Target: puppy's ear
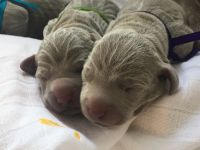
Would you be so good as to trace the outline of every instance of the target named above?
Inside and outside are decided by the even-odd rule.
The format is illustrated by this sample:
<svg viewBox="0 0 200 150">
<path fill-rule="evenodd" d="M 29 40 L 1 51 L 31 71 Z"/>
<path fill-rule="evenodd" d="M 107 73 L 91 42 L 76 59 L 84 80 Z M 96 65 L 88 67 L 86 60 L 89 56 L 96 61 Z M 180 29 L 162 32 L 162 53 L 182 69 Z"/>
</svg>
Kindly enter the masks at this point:
<svg viewBox="0 0 200 150">
<path fill-rule="evenodd" d="M 176 92 L 178 88 L 179 84 L 179 81 L 177 73 L 175 69 L 169 64 L 165 63 L 166 64 L 162 64 L 161 69 L 159 73 L 159 80 L 165 80 L 167 81 L 168 79 L 169 83 L 169 94 L 172 94 Z"/>
<path fill-rule="evenodd" d="M 20 68 L 25 72 L 33 76 L 35 76 L 37 68 L 36 60 L 35 59 L 35 55 L 33 55 L 29 57 L 22 61 L 21 65 L 20 63 Z"/>
</svg>

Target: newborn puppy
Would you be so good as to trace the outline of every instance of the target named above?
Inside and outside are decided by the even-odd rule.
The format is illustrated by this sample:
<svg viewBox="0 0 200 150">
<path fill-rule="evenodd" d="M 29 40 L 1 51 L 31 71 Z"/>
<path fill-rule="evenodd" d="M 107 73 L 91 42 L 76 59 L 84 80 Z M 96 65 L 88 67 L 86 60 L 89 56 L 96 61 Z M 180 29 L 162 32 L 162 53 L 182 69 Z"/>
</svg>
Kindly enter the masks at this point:
<svg viewBox="0 0 200 150">
<path fill-rule="evenodd" d="M 20 1 L 16 0 L 10 1 L 12 0 L 7 0 L 6 3 L 5 11 L 3 14 L 3 19 L 1 33 L 5 34 L 21 36 L 25 36 L 42 39 L 43 35 L 42 34 L 43 28 L 47 25 L 48 21 L 54 18 L 56 18 L 69 2 L 71 0 L 50 0 L 46 1 L 42 0 L 26 0 Z M 2 7 L 3 10 L 3 1 L 1 5 Z M 27 5 L 26 6 L 21 4 L 25 3 Z M 31 8 L 34 6 L 35 9 Z"/>
<path fill-rule="evenodd" d="M 104 33 L 107 27 L 109 22 L 115 18 L 118 12 L 118 7 L 114 3 L 109 0 L 72 0 L 69 4 L 59 16 L 58 18 L 51 20 L 44 30 L 44 39 L 41 44 L 40 48 L 37 54 L 30 57 L 24 60 L 21 64 L 21 69 L 28 73 L 36 76 L 40 83 L 41 91 L 42 98 L 45 105 L 52 110 L 58 113 L 67 114 L 72 114 L 80 112 L 80 92 L 82 84 L 81 75 L 82 68 L 84 63 L 90 52 L 93 47 L 95 41 L 99 39 Z"/>
<path fill-rule="evenodd" d="M 136 116 L 142 109 L 147 104 L 166 94 L 171 94 L 177 91 L 179 81 L 177 74 L 173 67 L 170 64 L 168 57 L 169 42 L 168 40 L 167 27 L 172 37 L 175 37 L 193 32 L 193 30 L 184 23 L 186 22 L 183 8 L 172 0 L 131 0 L 121 11 L 115 21 L 111 23 L 107 30 L 107 33 L 95 45 L 83 68 L 82 75 L 83 85 L 81 93 L 81 107 L 84 115 L 92 122 L 101 126 L 105 126 L 107 127 L 119 125 Z M 194 43 L 188 43 L 183 45 L 175 47 L 174 51 L 182 58 L 190 52 Z"/>
</svg>

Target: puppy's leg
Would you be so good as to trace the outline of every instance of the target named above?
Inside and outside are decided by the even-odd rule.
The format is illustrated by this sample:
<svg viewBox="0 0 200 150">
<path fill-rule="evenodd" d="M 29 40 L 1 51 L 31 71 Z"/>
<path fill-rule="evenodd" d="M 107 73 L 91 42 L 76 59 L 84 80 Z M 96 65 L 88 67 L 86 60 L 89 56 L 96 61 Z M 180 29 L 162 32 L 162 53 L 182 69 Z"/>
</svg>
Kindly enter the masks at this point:
<svg viewBox="0 0 200 150">
<path fill-rule="evenodd" d="M 186 18 L 185 16 L 185 18 L 186 22 L 191 29 L 195 32 L 196 32 L 200 31 L 200 23 L 199 25 L 200 19 L 200 0 L 193 0 L 192 2 L 187 0 L 173 0 L 176 2 L 180 5 L 181 5 L 184 10 Z M 196 41 L 195 44 L 195 48 L 200 49 L 200 41 Z"/>
<path fill-rule="evenodd" d="M 171 34 L 172 38 L 173 38 L 188 34 L 195 32 L 189 27 L 181 22 L 174 22 L 176 23 L 172 23 L 169 27 L 170 32 L 171 30 L 172 36 Z M 180 57 L 178 58 L 184 58 L 192 51 L 194 44 L 194 42 L 190 42 L 188 43 L 182 44 L 174 47 L 173 51 Z"/>
</svg>

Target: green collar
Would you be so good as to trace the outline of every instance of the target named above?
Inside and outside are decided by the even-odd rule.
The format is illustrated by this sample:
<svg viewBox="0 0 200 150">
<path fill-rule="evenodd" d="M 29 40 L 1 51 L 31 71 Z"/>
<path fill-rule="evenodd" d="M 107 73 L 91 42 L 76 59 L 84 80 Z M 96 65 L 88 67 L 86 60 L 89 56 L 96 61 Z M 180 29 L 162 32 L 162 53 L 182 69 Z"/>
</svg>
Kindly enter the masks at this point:
<svg viewBox="0 0 200 150">
<path fill-rule="evenodd" d="M 106 14 L 104 14 L 98 10 L 98 9 L 94 7 L 81 6 L 79 7 L 75 7 L 73 8 L 78 10 L 85 11 L 91 11 L 97 13 L 106 23 L 110 23 L 109 22 L 106 16 L 104 15 Z"/>
</svg>

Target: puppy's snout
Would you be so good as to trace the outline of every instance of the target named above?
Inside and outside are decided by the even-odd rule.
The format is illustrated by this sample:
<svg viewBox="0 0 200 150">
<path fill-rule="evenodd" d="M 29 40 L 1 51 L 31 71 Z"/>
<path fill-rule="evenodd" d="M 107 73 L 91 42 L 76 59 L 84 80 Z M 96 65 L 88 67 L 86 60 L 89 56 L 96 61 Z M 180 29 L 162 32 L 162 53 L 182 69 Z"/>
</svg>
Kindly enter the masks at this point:
<svg viewBox="0 0 200 150">
<path fill-rule="evenodd" d="M 59 81 L 55 81 L 52 85 L 51 91 L 55 97 L 57 102 L 60 104 L 65 104 L 70 103 L 73 99 L 75 91 L 74 90 L 74 85 L 67 83 L 63 84 L 65 83 L 60 83 Z"/>
<path fill-rule="evenodd" d="M 79 109 L 80 111 L 80 103 L 79 99 L 81 84 L 80 86 L 79 81 L 76 81 L 72 79 L 63 78 L 59 78 L 51 82 L 50 87 L 48 94 L 47 101 L 51 108 L 57 112 L 61 112 L 59 113 L 66 112 L 70 112 L 72 108 L 73 109 Z"/>
<path fill-rule="evenodd" d="M 97 120 L 101 120 L 101 118 L 105 116 L 107 111 L 108 111 L 109 107 L 109 105 L 105 103 L 101 102 L 87 101 L 86 104 L 87 111 L 90 116 L 94 119 Z"/>
<path fill-rule="evenodd" d="M 110 126 L 117 125 L 122 119 L 122 117 L 118 110 L 112 105 L 102 100 L 98 99 L 86 99 L 85 106 L 85 113 L 84 115 L 90 120 L 91 120 L 96 123 L 103 126 Z"/>
</svg>

